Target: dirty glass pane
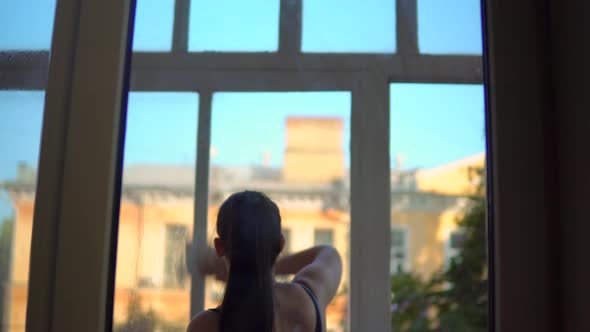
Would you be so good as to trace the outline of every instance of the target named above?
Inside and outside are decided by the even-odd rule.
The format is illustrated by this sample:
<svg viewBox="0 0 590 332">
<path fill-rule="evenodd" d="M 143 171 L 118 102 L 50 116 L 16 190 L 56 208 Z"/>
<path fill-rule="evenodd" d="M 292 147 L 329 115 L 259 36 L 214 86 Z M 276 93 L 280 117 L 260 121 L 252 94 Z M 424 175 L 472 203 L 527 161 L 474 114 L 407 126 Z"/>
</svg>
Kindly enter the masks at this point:
<svg viewBox="0 0 590 332">
<path fill-rule="evenodd" d="M 396 8 L 395 0 L 324 0 L 320 1 L 314 0 L 303 0 L 302 31 L 302 51 L 320 53 L 394 53 L 396 49 Z"/>
<path fill-rule="evenodd" d="M 28 91 L 0 90 L 0 163 L 0 324 L 1 330 L 24 332 L 26 315 L 32 229 L 38 164 L 44 106 L 44 91 Z"/>
<path fill-rule="evenodd" d="M 189 51 L 198 52 L 206 51 L 235 52 L 270 52 L 278 50 L 279 28 L 279 14 L 280 0 L 253 0 L 245 1 L 223 0 L 192 0 L 190 10 L 190 22 L 188 46 Z"/>
<path fill-rule="evenodd" d="M 430 0 L 418 0 L 418 40 L 420 53 L 435 54 L 482 54 L 482 33 L 481 22 L 480 1 L 474 0 L 450 0 L 446 1 Z"/>
<path fill-rule="evenodd" d="M 25 332 L 32 232 L 39 157 L 44 110 L 46 75 L 47 67 L 43 66 L 37 70 L 30 71 L 16 65 L 12 66 L 13 59 L 17 63 L 21 54 L 16 51 L 50 51 L 55 11 L 55 0 L 0 1 L 0 53 L 3 53 L 3 67 L 0 71 L 0 80 L 4 83 L 4 88 L 0 88 L 0 331 Z M 10 78 L 19 81 L 35 82 L 34 87 L 22 86 L 20 91 L 11 89 Z M 3 75 L 6 69 L 10 75 Z"/>
<path fill-rule="evenodd" d="M 390 101 L 391 209 L 392 242 L 391 247 L 392 331 L 415 331 L 412 326 L 420 331 L 487 331 L 488 313 L 485 193 L 485 172 L 484 90 L 482 85 L 438 84 L 397 84 L 390 85 Z"/>
<path fill-rule="evenodd" d="M 197 93 L 179 92 L 131 92 L 129 96 L 124 158 L 123 183 L 120 207 L 113 321 L 113 331 L 184 331 L 190 319 L 190 277 L 186 265 L 186 244 L 192 237 L 194 206 L 194 191 L 198 98 Z"/>
<path fill-rule="evenodd" d="M 351 96 L 350 92 L 221 92 L 214 94 L 212 108 L 211 147 L 209 194 L 209 242 L 216 236 L 215 225 L 217 210 L 224 199 L 234 192 L 248 189 L 262 191 L 275 201 L 281 211 L 282 223 L 289 250 L 297 252 L 315 245 L 318 240 L 326 245 L 330 241 L 340 253 L 344 262 L 344 275 L 338 294 L 327 308 L 328 331 L 348 331 L 349 234 L 350 224 L 349 203 L 349 155 Z M 215 308 L 223 295 L 223 285 L 210 278 L 206 283 L 206 308 Z"/>
</svg>

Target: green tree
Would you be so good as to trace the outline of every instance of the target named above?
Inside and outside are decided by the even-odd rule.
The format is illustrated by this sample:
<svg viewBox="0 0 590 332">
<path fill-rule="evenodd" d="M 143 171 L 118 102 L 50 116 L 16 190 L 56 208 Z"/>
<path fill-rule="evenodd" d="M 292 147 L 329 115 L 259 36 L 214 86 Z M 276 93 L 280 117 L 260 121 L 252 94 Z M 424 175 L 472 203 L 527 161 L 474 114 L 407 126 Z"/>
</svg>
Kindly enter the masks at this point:
<svg viewBox="0 0 590 332">
<path fill-rule="evenodd" d="M 459 254 L 451 262 L 448 269 L 439 278 L 438 282 L 447 286 L 445 291 L 441 294 L 437 304 L 439 315 L 441 331 L 468 331 L 473 332 L 486 331 L 488 324 L 488 275 L 486 239 L 486 211 L 485 188 L 485 174 L 483 168 L 473 168 L 469 174 L 471 179 L 477 181 L 476 191 L 469 199 L 464 215 L 457 222 L 464 235 L 464 239 Z"/>
<path fill-rule="evenodd" d="M 391 307 L 392 315 L 392 323 L 393 331 L 412 332 L 429 331 L 433 323 L 429 313 L 432 307 L 431 298 L 432 291 L 429 284 L 413 274 L 400 271 L 391 277 L 391 281 L 392 303 Z"/>
<path fill-rule="evenodd" d="M 393 331 L 412 332 L 432 331 L 443 332 L 482 332 L 487 330 L 488 324 L 488 289 L 486 233 L 485 173 L 483 168 L 475 168 L 470 170 L 469 177 L 476 186 L 475 192 L 468 198 L 468 202 L 461 216 L 457 222 L 464 235 L 459 254 L 452 259 L 447 269 L 435 275 L 429 280 L 422 281 L 419 277 L 405 273 L 398 273 L 391 278 L 392 292 L 392 327 Z"/>
</svg>

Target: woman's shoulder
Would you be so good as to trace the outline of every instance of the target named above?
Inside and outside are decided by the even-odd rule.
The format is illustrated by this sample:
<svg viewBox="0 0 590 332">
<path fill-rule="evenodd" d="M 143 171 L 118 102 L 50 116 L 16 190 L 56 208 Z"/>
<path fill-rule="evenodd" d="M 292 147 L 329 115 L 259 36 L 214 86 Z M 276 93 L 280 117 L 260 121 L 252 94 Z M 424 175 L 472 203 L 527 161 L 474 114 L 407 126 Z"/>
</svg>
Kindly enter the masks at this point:
<svg viewBox="0 0 590 332">
<path fill-rule="evenodd" d="M 193 317 L 187 329 L 187 332 L 218 332 L 219 316 L 217 313 L 212 310 L 207 310 L 200 313 Z"/>
<path fill-rule="evenodd" d="M 306 326 L 309 325 L 315 321 L 315 309 L 312 301 L 309 296 L 301 286 L 300 284 L 292 282 L 287 283 L 281 283 L 276 285 L 276 296 L 279 303 L 279 309 L 283 314 L 288 316 L 290 320 Z"/>
</svg>

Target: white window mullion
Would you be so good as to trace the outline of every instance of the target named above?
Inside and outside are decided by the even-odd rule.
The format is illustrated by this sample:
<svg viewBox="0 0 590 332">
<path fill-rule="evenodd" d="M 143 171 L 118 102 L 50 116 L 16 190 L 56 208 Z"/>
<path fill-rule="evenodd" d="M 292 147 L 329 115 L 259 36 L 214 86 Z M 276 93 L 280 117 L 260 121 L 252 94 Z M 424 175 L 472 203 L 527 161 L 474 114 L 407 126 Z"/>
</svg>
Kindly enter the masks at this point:
<svg viewBox="0 0 590 332">
<path fill-rule="evenodd" d="M 390 239 L 390 184 L 389 177 L 390 171 L 389 162 L 389 97 L 387 80 L 383 77 L 372 74 L 362 74 L 359 78 L 357 88 L 353 91 L 351 131 L 351 279 L 350 309 L 351 315 L 351 331 L 388 331 L 390 327 L 390 284 L 389 275 Z"/>
<path fill-rule="evenodd" d="M 193 231 L 192 243 L 190 249 L 189 256 L 191 260 L 189 264 L 192 276 L 191 281 L 191 317 L 204 309 L 205 289 L 205 278 L 202 274 L 198 273 L 195 265 L 197 257 L 207 249 L 208 192 L 209 172 L 210 146 L 211 122 L 212 92 L 200 90 L 199 95 L 198 130 L 197 137 L 197 152 L 195 188 L 195 201 Z"/>
</svg>

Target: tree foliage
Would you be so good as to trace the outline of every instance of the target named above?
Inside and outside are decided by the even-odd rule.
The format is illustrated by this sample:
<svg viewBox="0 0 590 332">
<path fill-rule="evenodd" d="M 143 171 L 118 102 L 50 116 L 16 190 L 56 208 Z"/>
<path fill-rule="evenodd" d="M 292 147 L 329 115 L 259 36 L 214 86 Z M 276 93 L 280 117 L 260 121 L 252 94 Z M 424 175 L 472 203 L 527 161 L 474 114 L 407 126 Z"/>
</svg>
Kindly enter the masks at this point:
<svg viewBox="0 0 590 332">
<path fill-rule="evenodd" d="M 488 324 L 488 282 L 486 236 L 486 222 L 485 177 L 483 168 L 476 168 L 469 171 L 469 176 L 477 183 L 475 192 L 468 198 L 468 202 L 463 212 L 457 222 L 458 227 L 464 233 L 464 239 L 458 255 L 452 259 L 447 269 L 435 274 L 427 280 L 423 280 L 419 277 L 408 273 L 400 273 L 392 276 L 392 331 L 417 332 L 427 331 L 448 332 L 482 332 L 487 330 Z"/>
</svg>

